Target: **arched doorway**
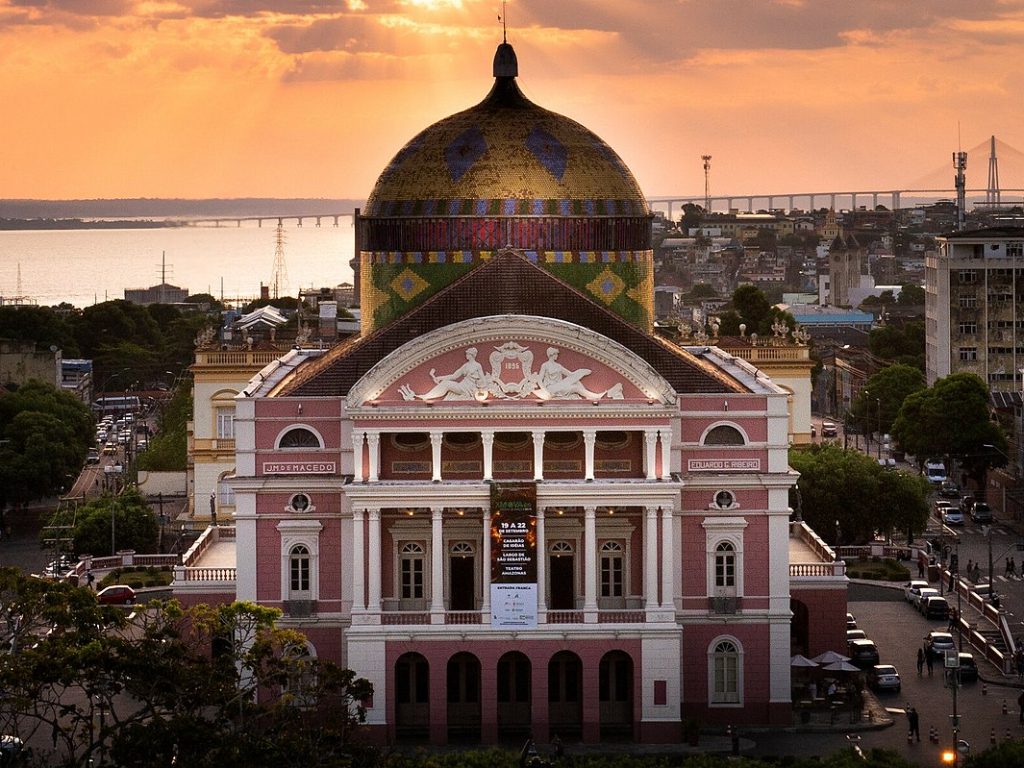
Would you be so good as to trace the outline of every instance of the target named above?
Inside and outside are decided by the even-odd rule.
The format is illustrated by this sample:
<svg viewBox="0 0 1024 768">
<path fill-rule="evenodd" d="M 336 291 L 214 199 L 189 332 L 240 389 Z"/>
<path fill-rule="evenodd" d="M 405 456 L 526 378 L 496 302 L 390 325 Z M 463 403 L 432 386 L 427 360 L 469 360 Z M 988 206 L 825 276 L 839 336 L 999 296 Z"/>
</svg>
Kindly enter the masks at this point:
<svg viewBox="0 0 1024 768">
<path fill-rule="evenodd" d="M 550 731 L 552 736 L 557 734 L 561 739 L 572 738 L 579 739 L 582 735 L 582 663 L 577 655 L 569 651 L 561 651 L 553 656 L 548 665 L 548 694 Z"/>
<path fill-rule="evenodd" d="M 629 655 L 621 651 L 611 651 L 602 657 L 599 667 L 600 734 L 602 739 L 632 740 L 633 736 L 633 663 Z"/>
<path fill-rule="evenodd" d="M 402 655 L 395 663 L 395 715 L 396 737 L 400 740 L 407 741 L 424 740 L 428 738 L 430 725 L 429 708 L 429 665 L 425 657 L 417 653 L 409 653 Z"/>
<path fill-rule="evenodd" d="M 499 739 L 517 743 L 530 734 L 531 726 L 532 685 L 531 680 L 532 666 L 528 658 L 520 652 L 508 652 L 499 659 L 497 667 L 497 715 Z"/>
<path fill-rule="evenodd" d="M 792 613 L 792 618 L 790 624 L 790 654 L 808 655 L 809 647 L 809 613 L 806 605 L 799 600 L 791 598 L 790 604 Z"/>
<path fill-rule="evenodd" d="M 481 685 L 480 662 L 473 654 L 461 652 L 454 655 L 449 661 L 447 667 L 447 720 L 449 741 L 479 741 L 481 733 Z"/>
</svg>

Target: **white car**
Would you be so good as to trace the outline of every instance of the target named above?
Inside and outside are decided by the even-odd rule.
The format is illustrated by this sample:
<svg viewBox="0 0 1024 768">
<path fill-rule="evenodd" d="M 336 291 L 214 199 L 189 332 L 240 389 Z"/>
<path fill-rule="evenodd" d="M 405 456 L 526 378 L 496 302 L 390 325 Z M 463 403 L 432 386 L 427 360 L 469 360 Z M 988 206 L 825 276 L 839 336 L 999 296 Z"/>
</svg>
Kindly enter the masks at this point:
<svg viewBox="0 0 1024 768">
<path fill-rule="evenodd" d="M 913 602 L 920 597 L 920 589 L 929 588 L 929 582 L 922 579 L 916 579 L 910 581 L 904 585 L 904 590 L 905 600 L 908 602 Z"/>
<path fill-rule="evenodd" d="M 925 462 L 925 475 L 929 482 L 934 485 L 940 485 L 947 480 L 947 475 L 944 463 L 936 460 L 930 460 Z"/>
<path fill-rule="evenodd" d="M 959 508 L 951 507 L 946 510 L 943 514 L 943 523 L 948 526 L 964 526 L 965 520 L 963 513 Z"/>
<path fill-rule="evenodd" d="M 941 596 L 940 590 L 933 588 L 927 587 L 919 590 L 916 595 L 912 594 L 910 601 L 913 606 L 920 612 L 923 601 L 928 597 L 935 596 Z"/>
</svg>

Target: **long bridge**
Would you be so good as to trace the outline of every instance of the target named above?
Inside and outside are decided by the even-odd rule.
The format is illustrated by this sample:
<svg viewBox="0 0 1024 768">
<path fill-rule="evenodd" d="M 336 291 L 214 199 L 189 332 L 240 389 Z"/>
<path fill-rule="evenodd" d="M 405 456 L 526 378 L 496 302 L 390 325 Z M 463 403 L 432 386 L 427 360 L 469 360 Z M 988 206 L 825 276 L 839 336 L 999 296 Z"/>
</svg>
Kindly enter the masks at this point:
<svg viewBox="0 0 1024 768">
<path fill-rule="evenodd" d="M 647 200 L 653 210 L 664 209 L 671 220 L 676 209 L 688 204 L 704 206 L 709 200 L 712 210 L 734 211 L 742 203 L 746 205 L 745 212 L 751 212 L 761 209 L 769 211 L 776 210 L 777 205 L 784 202 L 786 210 L 793 210 L 799 202 L 807 202 L 806 210 L 815 210 L 820 202 L 828 201 L 828 208 L 836 209 L 837 205 L 848 201 L 850 209 L 856 209 L 859 201 L 870 200 L 872 209 L 877 207 L 880 201 L 887 203 L 890 209 L 899 209 L 904 197 L 956 198 L 956 189 L 891 189 L 887 190 L 833 191 L 745 194 L 718 195 L 707 198 L 703 195 L 687 195 L 652 197 Z M 188 219 L 184 222 L 192 226 L 230 226 L 241 227 L 243 223 L 255 222 L 259 228 L 267 221 L 278 227 L 293 221 L 301 228 L 307 222 L 318 228 L 326 222 L 337 228 L 341 219 L 352 219 L 353 212 L 339 213 L 303 213 L 213 217 Z M 1024 204 L 1024 188 L 999 190 L 1000 197 L 1008 193 L 1022 195 L 1022 199 L 1013 204 Z M 987 188 L 966 189 L 967 195 L 986 197 L 991 193 Z M 1008 205 L 1005 200 L 995 205 Z"/>
<path fill-rule="evenodd" d="M 947 197 L 955 199 L 956 189 L 890 189 L 883 190 L 839 191 L 720 195 L 707 197 L 703 195 L 656 197 L 647 199 L 652 210 L 662 206 L 667 208 L 668 217 L 672 219 L 675 206 L 694 204 L 703 207 L 710 201 L 710 210 L 714 211 L 717 203 L 720 209 L 724 206 L 726 212 L 736 210 L 739 203 L 745 202 L 747 212 L 763 209 L 768 211 L 775 210 L 778 202 L 785 201 L 785 210 L 793 210 L 798 202 L 807 201 L 807 210 L 815 210 L 818 202 L 827 200 L 829 208 L 835 209 L 838 203 L 849 201 L 849 209 L 856 209 L 859 201 L 871 200 L 871 208 L 877 208 L 880 200 L 889 204 L 890 209 L 900 209 L 902 197 Z M 991 192 L 988 188 L 966 189 L 968 195 L 988 196 Z M 1000 196 L 1010 193 L 1024 194 L 1024 189 L 1003 189 L 999 190 Z M 755 202 L 762 202 L 765 204 L 755 207 Z M 1005 200 L 997 205 L 1007 205 Z M 1023 199 L 1017 203 L 1024 203 Z"/>
</svg>

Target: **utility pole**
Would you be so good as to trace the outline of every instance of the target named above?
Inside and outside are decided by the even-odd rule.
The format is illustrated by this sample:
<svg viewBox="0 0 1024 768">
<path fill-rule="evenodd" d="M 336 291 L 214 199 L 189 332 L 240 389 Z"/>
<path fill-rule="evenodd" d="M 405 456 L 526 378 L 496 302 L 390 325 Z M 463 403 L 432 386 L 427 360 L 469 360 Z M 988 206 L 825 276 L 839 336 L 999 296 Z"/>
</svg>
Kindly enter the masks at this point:
<svg viewBox="0 0 1024 768">
<path fill-rule="evenodd" d="M 963 231 L 965 227 L 966 187 L 966 178 L 965 174 L 967 159 L 967 152 L 963 151 L 958 151 L 953 154 L 953 163 L 956 170 L 955 183 L 957 195 L 957 231 Z"/>
</svg>

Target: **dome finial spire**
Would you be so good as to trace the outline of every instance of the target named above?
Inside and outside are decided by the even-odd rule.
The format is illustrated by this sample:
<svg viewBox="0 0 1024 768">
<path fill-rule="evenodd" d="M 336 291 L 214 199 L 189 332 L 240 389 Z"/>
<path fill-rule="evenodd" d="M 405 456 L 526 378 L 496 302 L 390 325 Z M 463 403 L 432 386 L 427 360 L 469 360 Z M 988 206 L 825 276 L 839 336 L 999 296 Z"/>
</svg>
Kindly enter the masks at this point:
<svg viewBox="0 0 1024 768">
<path fill-rule="evenodd" d="M 493 65 L 493 77 L 498 78 L 514 78 L 518 76 L 518 65 L 516 55 L 513 48 L 507 41 L 506 5 L 507 0 L 502 1 L 502 12 L 497 16 L 502 25 L 503 33 L 503 42 L 499 45 L 495 54 Z"/>
</svg>

